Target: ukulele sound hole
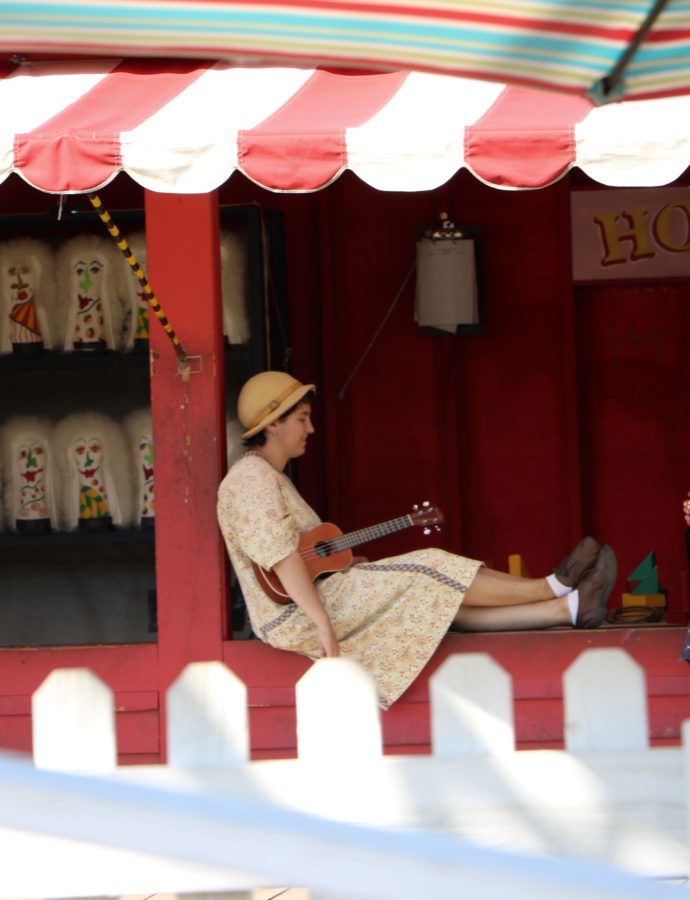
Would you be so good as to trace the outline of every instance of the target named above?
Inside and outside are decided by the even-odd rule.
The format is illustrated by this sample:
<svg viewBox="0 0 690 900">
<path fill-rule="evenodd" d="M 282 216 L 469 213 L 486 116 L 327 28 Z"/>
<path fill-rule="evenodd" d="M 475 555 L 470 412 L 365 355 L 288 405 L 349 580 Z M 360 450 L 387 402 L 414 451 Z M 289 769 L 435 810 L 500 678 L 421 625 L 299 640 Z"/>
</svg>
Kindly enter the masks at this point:
<svg viewBox="0 0 690 900">
<path fill-rule="evenodd" d="M 331 552 L 329 546 L 326 542 L 320 542 L 315 545 L 314 549 L 317 555 L 322 558 L 327 558 Z"/>
</svg>

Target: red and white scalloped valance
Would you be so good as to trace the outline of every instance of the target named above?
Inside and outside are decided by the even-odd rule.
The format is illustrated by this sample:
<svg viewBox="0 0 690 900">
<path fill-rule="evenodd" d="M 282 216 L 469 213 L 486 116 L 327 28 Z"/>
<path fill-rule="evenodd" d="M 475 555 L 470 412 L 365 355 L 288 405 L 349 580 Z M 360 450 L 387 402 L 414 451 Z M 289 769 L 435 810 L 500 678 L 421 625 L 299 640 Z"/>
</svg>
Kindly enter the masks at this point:
<svg viewBox="0 0 690 900">
<path fill-rule="evenodd" d="M 262 187 L 277 191 L 312 191 L 322 188 L 348 169 L 377 190 L 426 191 L 441 185 L 464 166 L 485 183 L 502 188 L 537 188 L 550 184 L 576 166 L 600 184 L 623 186 L 661 185 L 675 180 L 690 163 L 690 96 L 616 102 L 595 108 L 586 97 L 418 72 L 367 74 L 284 68 L 241 68 L 220 61 L 92 60 L 19 64 L 0 77 L 0 181 L 14 171 L 37 189 L 54 193 L 84 192 L 100 188 L 123 170 L 148 190 L 193 194 L 211 191 L 239 170 Z"/>
</svg>

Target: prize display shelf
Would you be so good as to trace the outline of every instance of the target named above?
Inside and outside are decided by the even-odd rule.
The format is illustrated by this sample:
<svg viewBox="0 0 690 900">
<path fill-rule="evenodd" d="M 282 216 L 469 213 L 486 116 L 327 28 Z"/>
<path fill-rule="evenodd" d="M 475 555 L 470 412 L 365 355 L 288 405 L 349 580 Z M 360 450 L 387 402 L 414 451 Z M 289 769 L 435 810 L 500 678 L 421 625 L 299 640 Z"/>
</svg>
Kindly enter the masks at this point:
<svg viewBox="0 0 690 900">
<path fill-rule="evenodd" d="M 102 530 L 52 530 L 41 533 L 24 533 L 8 528 L 0 533 L 0 647 L 110 644 L 151 642 L 156 640 L 155 589 L 155 534 L 153 529 L 114 527 Z M 75 412 L 96 411 L 118 424 L 133 410 L 150 407 L 149 350 L 138 348 L 129 352 L 111 351 L 49 352 L 36 356 L 8 354 L 0 356 L 0 379 L 7 386 L 0 401 L 0 425 L 21 415 L 32 415 L 55 423 Z"/>
<path fill-rule="evenodd" d="M 153 528 L 114 528 L 102 531 L 55 531 L 39 534 L 23 534 L 7 528 L 0 533 L 0 648 L 155 642 L 157 637 L 155 534 Z M 79 351 L 66 352 L 47 350 L 40 355 L 0 354 L 0 427 L 14 417 L 33 415 L 55 423 L 74 412 L 97 411 L 120 423 L 134 410 L 150 407 L 149 348 L 137 347 L 131 350 Z M 289 354 L 286 318 L 283 224 L 281 214 L 264 211 L 254 204 L 220 207 L 220 227 L 233 229 L 246 236 L 246 309 L 251 339 L 245 344 L 225 345 L 227 417 L 234 415 L 239 387 L 249 376 L 268 367 L 282 367 Z M 73 210 L 59 222 L 52 216 L 0 216 L 0 241 L 29 236 L 47 241 L 54 246 L 78 233 L 104 234 L 101 223 L 91 210 Z M 243 601 L 233 577 L 229 577 L 227 602 L 234 636 L 245 636 L 246 628 Z M 144 227 L 143 210 L 115 211 L 112 215 L 124 234 Z"/>
</svg>

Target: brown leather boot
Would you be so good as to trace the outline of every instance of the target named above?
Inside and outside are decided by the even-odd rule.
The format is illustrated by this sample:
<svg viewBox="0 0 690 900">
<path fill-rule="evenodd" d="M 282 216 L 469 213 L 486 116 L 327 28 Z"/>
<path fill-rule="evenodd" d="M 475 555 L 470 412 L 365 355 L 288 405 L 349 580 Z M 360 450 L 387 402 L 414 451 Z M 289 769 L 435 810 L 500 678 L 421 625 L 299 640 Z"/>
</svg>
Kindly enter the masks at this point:
<svg viewBox="0 0 690 900">
<path fill-rule="evenodd" d="M 575 625 L 576 628 L 595 628 L 600 626 L 605 618 L 607 601 L 616 579 L 617 571 L 617 565 L 615 553 L 609 545 L 604 545 L 601 549 L 593 567 L 577 586 L 579 602 Z"/>
<path fill-rule="evenodd" d="M 581 580 L 590 570 L 594 566 L 601 548 L 599 543 L 590 535 L 581 540 L 571 552 L 563 558 L 552 574 L 566 587 L 575 588 Z"/>
</svg>

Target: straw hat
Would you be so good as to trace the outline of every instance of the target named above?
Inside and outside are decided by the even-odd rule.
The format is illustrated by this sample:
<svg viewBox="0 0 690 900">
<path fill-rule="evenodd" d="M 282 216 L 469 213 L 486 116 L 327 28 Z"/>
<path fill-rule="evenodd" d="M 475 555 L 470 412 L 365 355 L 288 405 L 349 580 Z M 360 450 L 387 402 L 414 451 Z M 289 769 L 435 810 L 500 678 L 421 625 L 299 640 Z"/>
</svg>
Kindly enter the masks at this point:
<svg viewBox="0 0 690 900">
<path fill-rule="evenodd" d="M 306 394 L 316 389 L 313 384 L 304 385 L 287 373 L 276 371 L 265 371 L 250 378 L 241 389 L 238 401 L 238 417 L 245 430 L 242 439 L 250 438 L 278 419 L 292 407 L 296 405 Z"/>
</svg>

